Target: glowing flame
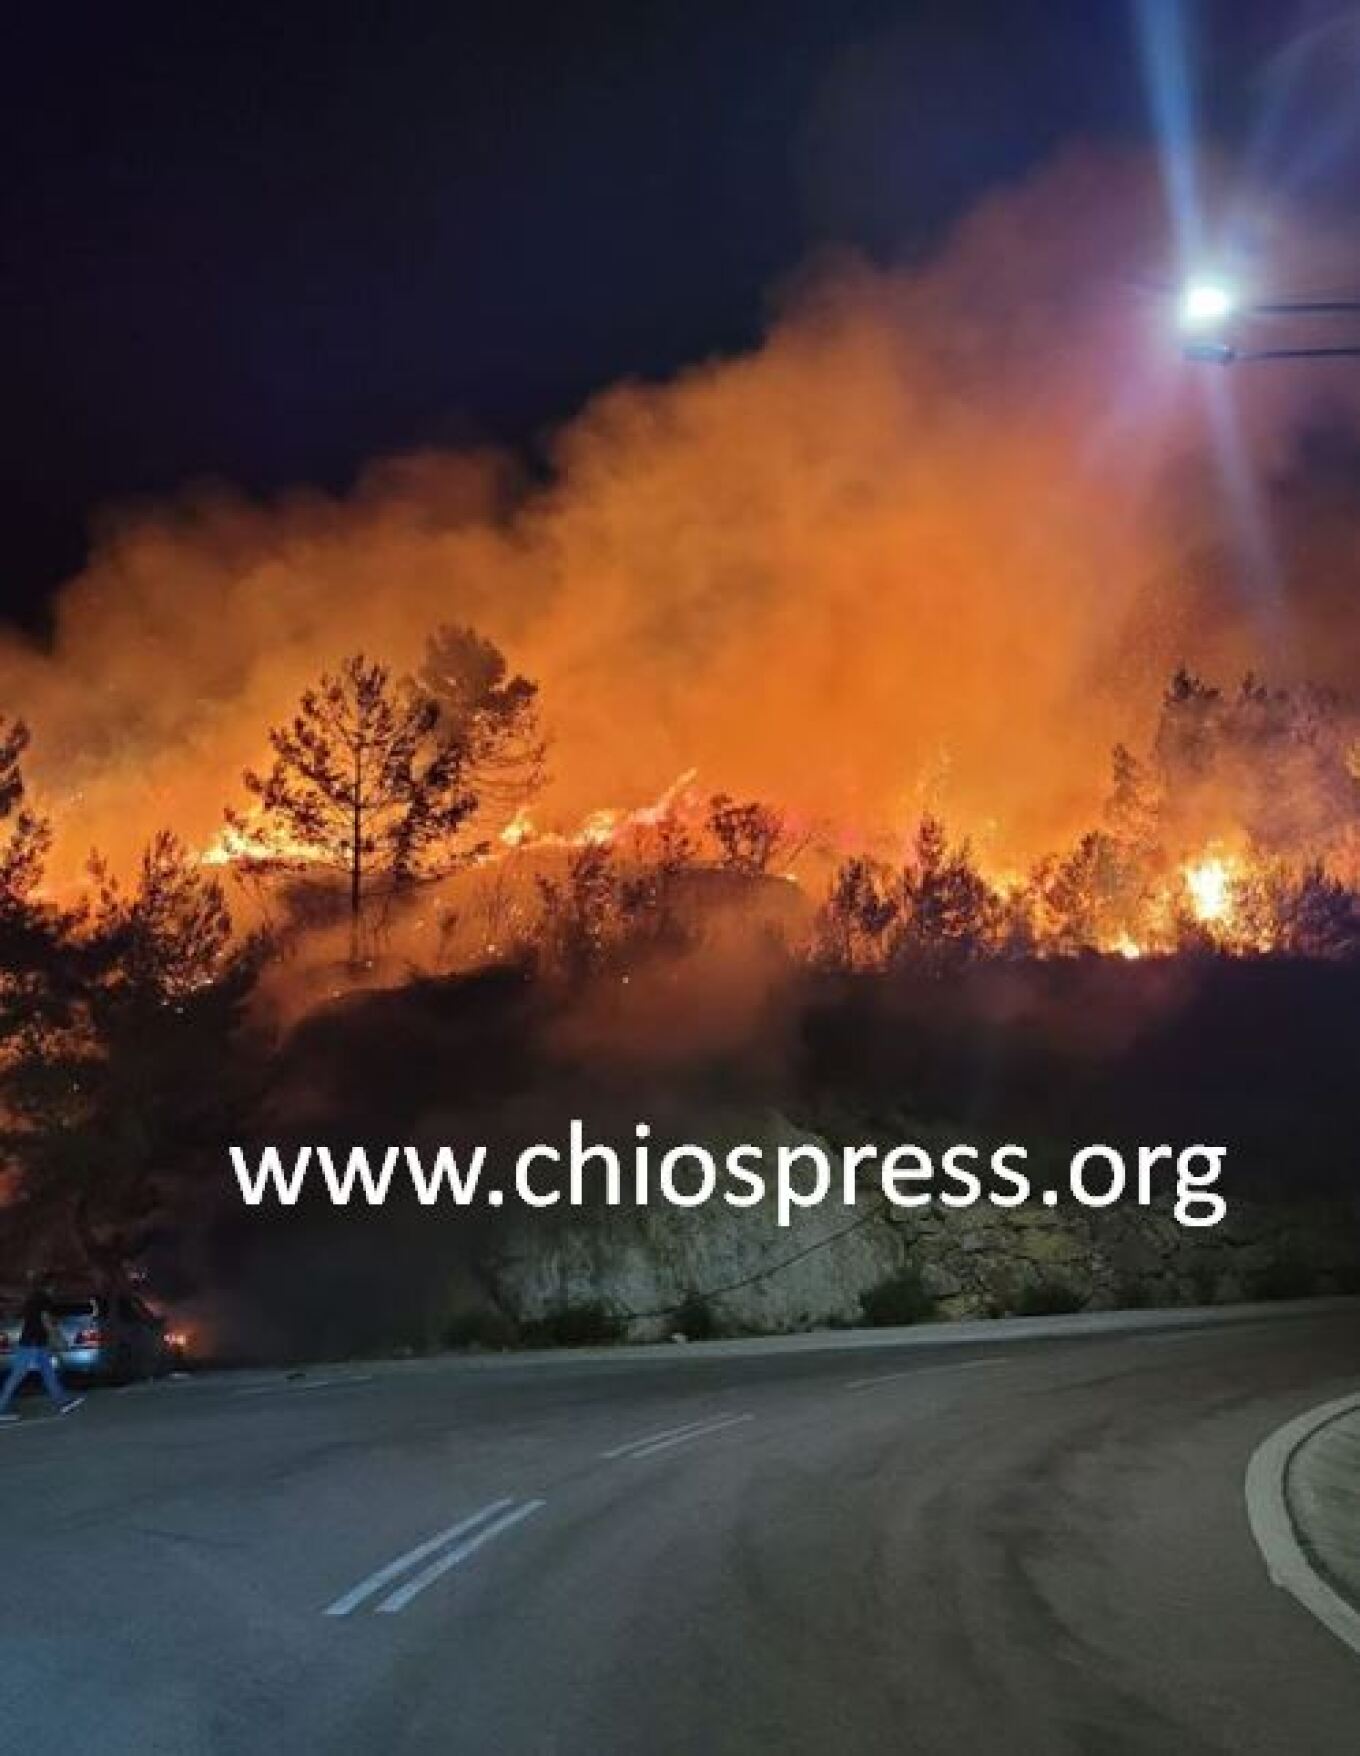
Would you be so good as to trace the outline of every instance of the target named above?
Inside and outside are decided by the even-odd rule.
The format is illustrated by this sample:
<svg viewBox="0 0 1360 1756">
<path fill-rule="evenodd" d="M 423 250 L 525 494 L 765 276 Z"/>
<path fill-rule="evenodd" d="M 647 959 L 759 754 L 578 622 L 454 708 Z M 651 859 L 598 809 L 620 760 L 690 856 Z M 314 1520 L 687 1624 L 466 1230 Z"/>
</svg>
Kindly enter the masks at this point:
<svg viewBox="0 0 1360 1756">
<path fill-rule="evenodd" d="M 295 864 L 324 864 L 323 858 L 307 845 L 273 839 L 262 830 L 257 834 L 248 824 L 223 826 L 215 838 L 199 855 L 200 864 L 211 867 L 226 867 L 258 861 L 282 860 Z"/>
<path fill-rule="evenodd" d="M 1233 872 L 1229 862 L 1219 856 L 1209 856 L 1185 867 L 1183 873 L 1185 885 L 1195 919 L 1206 925 L 1222 924 L 1230 917 L 1232 906 Z"/>
<path fill-rule="evenodd" d="M 684 771 L 651 803 L 629 811 L 611 807 L 597 808 L 586 815 L 573 832 L 541 831 L 536 827 L 530 808 L 520 806 L 496 838 L 504 848 L 513 850 L 534 847 L 612 847 L 630 829 L 654 827 L 680 816 L 695 817 L 701 808 L 692 788 L 698 770 L 690 768 Z"/>
<path fill-rule="evenodd" d="M 527 806 L 521 805 L 500 833 L 499 840 L 507 848 L 517 848 L 534 839 L 536 833 L 531 814 Z"/>
<path fill-rule="evenodd" d="M 591 846 L 609 846 L 614 842 L 625 819 L 624 814 L 613 808 L 602 808 L 591 812 L 583 822 L 573 839 L 580 845 Z"/>
</svg>

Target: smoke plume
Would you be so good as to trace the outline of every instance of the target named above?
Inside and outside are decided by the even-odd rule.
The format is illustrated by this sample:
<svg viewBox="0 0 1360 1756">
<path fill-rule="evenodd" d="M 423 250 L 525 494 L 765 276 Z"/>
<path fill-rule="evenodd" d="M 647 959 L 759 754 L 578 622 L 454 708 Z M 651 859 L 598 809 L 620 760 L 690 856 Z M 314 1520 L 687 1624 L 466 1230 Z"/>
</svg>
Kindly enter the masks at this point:
<svg viewBox="0 0 1360 1756">
<path fill-rule="evenodd" d="M 73 872 L 94 843 L 120 862 L 162 824 L 206 845 L 273 724 L 317 671 L 357 648 L 408 668 L 437 623 L 473 623 L 541 684 L 553 780 L 535 815 L 545 826 L 654 797 L 688 768 L 710 789 L 766 798 L 846 839 L 899 836 L 924 806 L 941 811 L 995 860 L 1021 860 L 1088 817 L 1105 784 L 1110 743 L 1146 736 L 1166 674 L 1180 660 L 1222 677 L 1246 667 L 1348 687 L 1354 679 L 1354 522 L 1347 489 L 1312 502 L 1294 472 L 1302 444 L 1352 429 L 1356 396 L 1310 371 L 1197 368 L 1180 360 L 1157 276 L 1175 274 L 1156 176 L 1146 164 L 1075 153 L 967 215 L 931 261 L 892 270 L 846 260 L 811 265 L 786 290 L 765 342 L 748 355 L 705 362 L 664 385 L 624 384 L 604 391 L 552 439 L 549 471 L 531 479 L 503 455 L 426 453 L 375 462 L 343 498 L 302 491 L 261 506 L 221 486 L 191 488 L 174 504 L 103 513 L 87 568 L 62 594 L 50 647 L 0 646 L 0 709 L 27 717 L 35 733 L 32 779 L 58 824 L 58 867 Z M 1263 209 L 1251 209 L 1259 245 L 1298 282 L 1345 266 L 1337 243 Z"/>
</svg>

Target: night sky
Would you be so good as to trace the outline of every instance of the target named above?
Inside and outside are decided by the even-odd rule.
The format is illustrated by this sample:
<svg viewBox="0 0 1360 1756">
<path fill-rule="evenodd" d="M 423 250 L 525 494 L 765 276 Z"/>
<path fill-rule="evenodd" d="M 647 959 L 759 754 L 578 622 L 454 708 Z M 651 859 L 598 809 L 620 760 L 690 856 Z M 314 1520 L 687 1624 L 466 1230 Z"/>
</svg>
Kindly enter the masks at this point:
<svg viewBox="0 0 1360 1756">
<path fill-rule="evenodd" d="M 1151 128 L 1132 8 L 1122 0 L 897 0 L 600 0 L 586 4 L 191 5 L 105 4 L 11 9 L 0 81 L 0 408 L 0 613 L 39 626 L 54 585 L 78 569 L 97 507 L 217 475 L 261 493 L 304 481 L 341 489 L 367 457 L 406 447 L 492 438 L 528 449 L 595 388 L 626 374 L 655 375 L 756 338 L 780 283 L 817 247 L 846 243 L 886 260 L 920 253 L 982 191 L 1026 171 L 1065 140 L 1147 141 Z M 1261 68 L 1290 33 L 1339 8 L 1237 2 L 1189 7 L 1203 126 L 1232 147 L 1259 105 Z"/>
</svg>

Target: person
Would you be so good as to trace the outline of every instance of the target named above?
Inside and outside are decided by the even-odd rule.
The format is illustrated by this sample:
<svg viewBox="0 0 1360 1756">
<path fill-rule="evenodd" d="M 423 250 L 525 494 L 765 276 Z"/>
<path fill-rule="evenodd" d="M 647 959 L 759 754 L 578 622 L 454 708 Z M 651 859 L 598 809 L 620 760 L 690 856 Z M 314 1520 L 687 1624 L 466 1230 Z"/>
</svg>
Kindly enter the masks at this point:
<svg viewBox="0 0 1360 1756">
<path fill-rule="evenodd" d="M 0 1392 L 0 1420 L 13 1421 L 20 1417 L 9 1412 L 9 1405 L 23 1381 L 31 1372 L 37 1372 L 59 1415 L 66 1415 L 79 1406 L 84 1397 L 70 1397 L 61 1381 L 52 1356 L 55 1316 L 50 1292 L 42 1279 L 34 1277 L 22 1308 L 21 1332 L 8 1376 Z"/>
</svg>

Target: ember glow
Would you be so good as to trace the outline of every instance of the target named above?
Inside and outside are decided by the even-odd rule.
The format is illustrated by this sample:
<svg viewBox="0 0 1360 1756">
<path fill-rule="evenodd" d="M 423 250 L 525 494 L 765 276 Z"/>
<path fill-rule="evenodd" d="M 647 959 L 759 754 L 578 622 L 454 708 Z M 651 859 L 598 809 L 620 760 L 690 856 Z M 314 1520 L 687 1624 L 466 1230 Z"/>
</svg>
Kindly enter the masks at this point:
<svg viewBox="0 0 1360 1756">
<path fill-rule="evenodd" d="M 1231 911 L 1232 869 L 1225 859 L 1216 856 L 1203 859 L 1184 868 L 1184 880 L 1195 918 L 1206 925 L 1218 925 L 1227 921 Z"/>
<path fill-rule="evenodd" d="M 289 843 L 280 850 L 275 841 L 266 839 L 262 832 L 257 832 L 248 821 L 243 825 L 232 824 L 224 826 L 199 854 L 200 863 L 211 868 L 225 868 L 246 867 L 252 863 L 283 855 L 291 864 L 305 864 L 316 859 L 311 850 L 299 843 Z"/>
</svg>

